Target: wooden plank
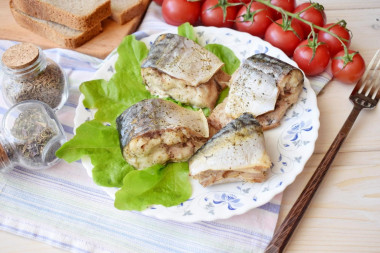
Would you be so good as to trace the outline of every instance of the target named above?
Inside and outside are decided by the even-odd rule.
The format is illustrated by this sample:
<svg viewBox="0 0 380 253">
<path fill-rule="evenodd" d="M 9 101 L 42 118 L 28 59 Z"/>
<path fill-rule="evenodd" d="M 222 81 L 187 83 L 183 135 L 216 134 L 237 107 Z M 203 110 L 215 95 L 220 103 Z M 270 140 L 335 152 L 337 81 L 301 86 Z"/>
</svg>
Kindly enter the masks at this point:
<svg viewBox="0 0 380 253">
<path fill-rule="evenodd" d="M 380 248 L 380 242 L 377 238 L 380 232 L 380 228 L 376 213 L 379 214 L 380 198 L 380 194 L 378 191 L 378 182 L 380 179 L 380 170 L 378 170 L 378 164 L 380 164 L 380 150 L 370 152 L 365 152 L 365 159 L 360 158 L 364 156 L 362 152 L 339 153 L 331 168 L 313 200 L 303 219 L 286 249 L 286 252 L 374 252 Z M 292 206 L 295 200 L 294 196 L 298 196 L 308 180 L 311 176 L 322 157 L 322 155 L 314 155 L 309 161 L 303 172 L 296 178 L 295 182 L 286 189 L 281 206 L 281 212 L 279 218 L 281 222 Z M 375 215 L 368 215 L 372 213 Z"/>
<path fill-rule="evenodd" d="M 0 231 L 1 245 L 1 253 L 23 253 L 27 252 L 50 253 L 68 253 L 68 250 L 59 249 L 48 244 L 37 241 L 36 240 L 27 238 L 12 234 L 8 232 L 4 231 Z"/>
<path fill-rule="evenodd" d="M 102 22 L 103 32 L 80 47 L 73 49 L 76 51 L 103 59 L 114 49 L 117 47 L 125 36 L 134 32 L 138 26 L 143 16 L 140 16 L 121 26 L 109 18 Z M 12 40 L 17 41 L 25 42 L 25 41 L 33 43 L 43 48 L 56 48 L 60 46 L 18 25 L 15 21 L 10 11 L 7 0 L 0 0 L 0 39 Z"/>
</svg>

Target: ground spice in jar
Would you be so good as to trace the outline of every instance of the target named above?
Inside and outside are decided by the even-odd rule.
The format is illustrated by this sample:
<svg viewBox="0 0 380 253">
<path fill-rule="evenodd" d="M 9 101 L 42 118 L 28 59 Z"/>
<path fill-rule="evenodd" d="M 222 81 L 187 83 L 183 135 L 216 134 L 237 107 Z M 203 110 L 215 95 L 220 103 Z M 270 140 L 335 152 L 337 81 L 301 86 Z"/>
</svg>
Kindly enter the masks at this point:
<svg viewBox="0 0 380 253">
<path fill-rule="evenodd" d="M 67 98 L 67 87 L 65 75 L 60 66 L 50 59 L 46 58 L 43 53 L 42 50 L 30 43 L 23 43 L 11 47 L 4 52 L 2 59 L 2 63 L 5 75 L 3 82 L 3 92 L 6 98 L 7 102 L 13 105 L 22 101 L 29 100 L 36 100 L 44 102 L 54 109 L 56 109 L 61 106 Z"/>
<path fill-rule="evenodd" d="M 8 86 L 6 91 L 13 99 L 14 103 L 18 103 L 22 101 L 29 100 L 38 100 L 44 102 L 50 106 L 50 107 L 55 108 L 61 103 L 65 80 L 62 72 L 58 66 L 54 64 L 48 64 L 43 72 L 39 73 L 36 77 L 24 78 L 19 81 L 20 87 L 15 89 L 14 86 Z"/>
</svg>

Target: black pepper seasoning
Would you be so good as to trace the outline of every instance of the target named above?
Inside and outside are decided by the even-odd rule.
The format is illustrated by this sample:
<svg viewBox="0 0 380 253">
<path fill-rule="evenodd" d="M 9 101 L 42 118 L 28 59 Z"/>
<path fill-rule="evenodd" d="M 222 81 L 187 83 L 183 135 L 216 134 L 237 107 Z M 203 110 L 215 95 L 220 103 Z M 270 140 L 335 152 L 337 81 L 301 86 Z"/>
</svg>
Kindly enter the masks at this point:
<svg viewBox="0 0 380 253">
<path fill-rule="evenodd" d="M 57 109 L 61 108 L 67 99 L 68 95 L 68 90 L 66 77 L 60 66 L 50 59 L 46 57 L 40 48 L 30 43 L 22 43 L 11 47 L 4 52 L 1 63 L 4 74 L 2 83 L 3 89 L 3 95 L 6 101 L 10 106 L 20 102 L 28 100 L 36 100 L 41 101 L 47 104 L 53 109 Z"/>
</svg>

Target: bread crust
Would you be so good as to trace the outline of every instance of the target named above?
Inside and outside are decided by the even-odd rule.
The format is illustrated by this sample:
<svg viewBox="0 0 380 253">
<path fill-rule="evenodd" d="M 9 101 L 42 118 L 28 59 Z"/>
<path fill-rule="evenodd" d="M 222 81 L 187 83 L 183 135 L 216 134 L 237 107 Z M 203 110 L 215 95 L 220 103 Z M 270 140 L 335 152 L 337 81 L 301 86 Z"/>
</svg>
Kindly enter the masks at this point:
<svg viewBox="0 0 380 253">
<path fill-rule="evenodd" d="M 35 33 L 52 41 L 60 46 L 68 48 L 75 48 L 80 46 L 94 37 L 102 31 L 102 28 L 100 23 L 94 26 L 90 29 L 86 31 L 78 31 L 77 35 L 73 36 L 68 36 L 60 32 L 51 25 L 47 23 L 52 21 L 41 22 L 28 16 L 20 11 L 12 7 L 12 0 L 10 2 L 11 11 L 17 23 L 23 27 L 34 32 Z"/>
<path fill-rule="evenodd" d="M 82 31 L 86 31 L 90 30 L 96 26 L 98 26 L 101 21 L 105 19 L 111 15 L 111 4 L 110 0 L 107 1 L 100 5 L 88 15 L 79 16 L 57 7 L 47 2 L 39 0 L 12 0 L 14 8 L 19 10 L 26 14 L 39 19 L 51 21 L 61 24 L 76 30 Z"/>
<path fill-rule="evenodd" d="M 142 15 L 145 11 L 147 7 L 150 2 L 150 0 L 141 0 L 133 6 L 127 8 L 121 11 L 117 10 L 114 9 L 116 8 L 112 8 L 112 1 L 111 4 L 111 9 L 112 13 L 111 18 L 118 23 L 122 25 L 128 22 L 137 16 Z"/>
</svg>

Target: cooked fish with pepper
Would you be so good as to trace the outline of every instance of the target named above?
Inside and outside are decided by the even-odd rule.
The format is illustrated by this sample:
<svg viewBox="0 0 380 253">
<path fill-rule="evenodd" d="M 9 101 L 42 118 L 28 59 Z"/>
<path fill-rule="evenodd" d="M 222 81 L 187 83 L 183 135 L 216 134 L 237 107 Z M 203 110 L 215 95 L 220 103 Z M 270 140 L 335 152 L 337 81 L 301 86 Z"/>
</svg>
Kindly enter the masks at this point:
<svg viewBox="0 0 380 253">
<path fill-rule="evenodd" d="M 264 54 L 258 54 L 247 58 L 233 75 L 230 82 L 230 91 L 225 103 L 218 105 L 210 117 L 210 125 L 218 129 L 230 120 L 239 117 L 242 113 L 247 112 L 252 113 L 258 120 L 265 130 L 277 127 L 287 110 L 292 104 L 296 103 L 302 90 L 304 78 L 301 71 L 291 65 L 280 60 Z M 223 121 L 218 120 L 224 112 Z"/>
<path fill-rule="evenodd" d="M 265 143 L 262 128 L 258 121 L 254 118 L 252 114 L 244 113 L 240 116 L 229 123 L 204 144 L 189 160 L 190 175 L 199 181 L 201 185 L 206 186 L 219 183 L 238 181 L 253 182 L 262 182 L 265 178 L 265 172 L 271 165 L 270 159 L 265 149 Z"/>
<path fill-rule="evenodd" d="M 160 99 L 147 99 L 133 105 L 123 112 L 116 120 L 123 156 L 129 164 L 139 169 L 145 168 L 155 164 L 164 164 L 170 161 L 174 162 L 187 161 L 200 146 L 207 141 L 209 134 L 207 120 L 201 111 L 194 111 L 186 109 L 172 102 Z"/>
<path fill-rule="evenodd" d="M 225 83 L 229 80 L 230 76 L 222 71 L 223 62 L 215 55 L 193 41 L 184 37 L 174 34 L 163 34 L 157 38 L 151 47 L 148 55 L 141 66 L 141 73 L 148 90 L 153 94 L 163 98 L 170 97 L 182 103 L 192 105 L 201 108 L 207 107 L 213 109 L 217 99 L 221 90 L 225 87 Z"/>
</svg>

